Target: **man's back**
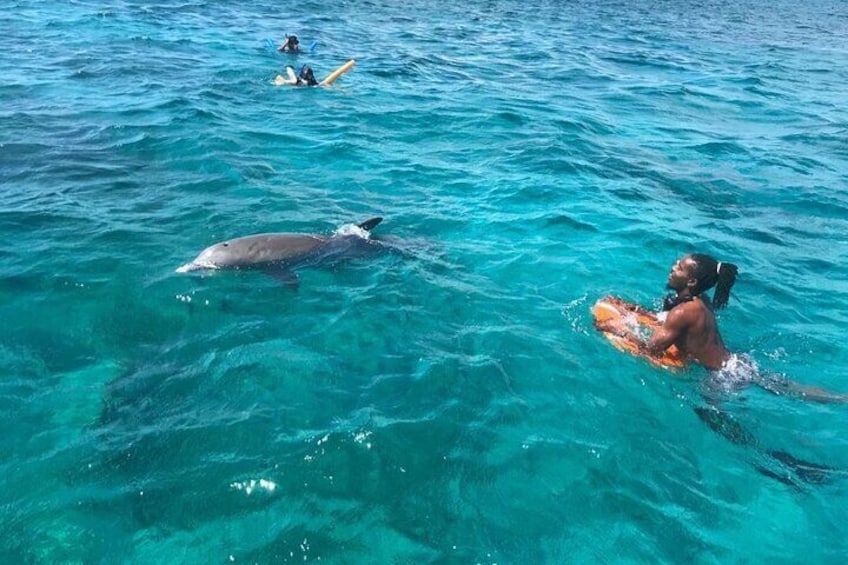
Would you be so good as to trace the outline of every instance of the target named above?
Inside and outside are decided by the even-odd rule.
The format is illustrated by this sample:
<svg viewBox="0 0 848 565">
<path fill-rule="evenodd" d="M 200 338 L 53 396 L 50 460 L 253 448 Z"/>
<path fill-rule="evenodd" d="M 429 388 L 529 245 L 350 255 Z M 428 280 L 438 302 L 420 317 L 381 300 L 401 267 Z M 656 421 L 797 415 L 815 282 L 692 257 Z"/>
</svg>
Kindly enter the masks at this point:
<svg viewBox="0 0 848 565">
<path fill-rule="evenodd" d="M 719 332 L 714 314 L 708 302 L 708 298 L 699 296 L 676 306 L 668 313 L 663 329 L 669 332 L 669 336 L 674 344 L 684 355 L 711 370 L 718 370 L 731 355 L 724 345 Z"/>
</svg>

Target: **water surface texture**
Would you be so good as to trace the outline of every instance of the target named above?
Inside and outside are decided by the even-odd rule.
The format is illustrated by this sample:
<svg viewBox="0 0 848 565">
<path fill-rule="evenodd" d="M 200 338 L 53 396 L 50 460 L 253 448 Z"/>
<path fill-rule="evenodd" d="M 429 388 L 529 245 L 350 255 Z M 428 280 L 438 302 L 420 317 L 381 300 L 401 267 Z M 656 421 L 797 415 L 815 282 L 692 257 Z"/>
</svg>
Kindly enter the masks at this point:
<svg viewBox="0 0 848 565">
<path fill-rule="evenodd" d="M 726 419 L 705 424 L 704 372 L 673 375 L 615 351 L 593 328 L 588 308 L 607 292 L 656 306 L 672 261 L 696 250 L 739 265 L 740 277 L 720 322 L 728 347 L 749 354 L 764 372 L 848 393 L 848 108 L 848 5 L 837 1 L 610 1 L 332 2 L 116 1 L 0 2 L 0 556 L 8 563 L 270 563 L 316 561 L 332 563 L 793 562 L 844 562 L 848 495 L 848 407 L 781 398 L 753 388 L 718 399 Z M 325 233 L 374 216 L 386 218 L 375 231 L 400 251 L 299 271 L 299 290 L 256 271 L 190 277 L 173 271 L 218 240 L 270 231 Z M 358 64 L 331 88 L 276 88 L 270 83 L 286 64 L 310 64 L 320 79 L 352 57 Z M 313 53 L 283 56 L 265 46 L 289 32 L 318 45 Z M 784 454 L 832 469 L 802 468 Z"/>
</svg>

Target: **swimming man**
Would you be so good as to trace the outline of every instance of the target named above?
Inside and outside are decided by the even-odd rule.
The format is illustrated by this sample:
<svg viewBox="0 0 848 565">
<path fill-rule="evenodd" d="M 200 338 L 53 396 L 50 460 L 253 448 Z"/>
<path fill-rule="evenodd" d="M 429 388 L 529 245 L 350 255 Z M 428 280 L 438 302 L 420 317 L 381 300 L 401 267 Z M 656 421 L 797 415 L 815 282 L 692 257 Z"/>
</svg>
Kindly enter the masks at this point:
<svg viewBox="0 0 848 565">
<path fill-rule="evenodd" d="M 794 487 L 799 487 L 796 478 L 807 483 L 816 484 L 829 481 L 834 468 L 800 459 L 784 451 L 763 448 L 756 437 L 742 426 L 732 415 L 722 410 L 714 392 L 732 392 L 753 383 L 777 395 L 786 395 L 823 403 L 848 402 L 848 395 L 835 394 L 819 388 L 804 386 L 773 375 L 762 375 L 749 357 L 732 353 L 726 348 L 719 333 L 713 309 L 726 306 L 738 271 L 735 265 L 717 261 L 708 255 L 692 254 L 683 257 L 672 266 L 666 286 L 675 292 L 664 300 L 663 313 L 656 317 L 663 325 L 646 341 L 631 332 L 620 334 L 648 354 L 659 354 L 674 345 L 687 360 L 700 364 L 711 372 L 706 384 L 711 391 L 707 396 L 708 406 L 695 406 L 694 411 L 711 429 L 735 444 L 752 447 L 764 457 L 755 463 L 755 467 L 760 473 Z M 601 331 L 620 331 L 620 329 L 599 324 Z M 656 315 L 638 306 L 632 308 L 644 315 Z M 706 292 L 714 287 L 715 292 L 711 301 Z"/>
<path fill-rule="evenodd" d="M 848 395 L 833 393 L 820 388 L 801 385 L 775 376 L 760 375 L 753 361 L 747 357 L 731 353 L 725 346 L 720 335 L 713 310 L 723 308 L 727 303 L 739 269 L 733 264 L 720 262 L 706 254 L 692 254 L 683 257 L 673 265 L 666 286 L 675 293 L 665 299 L 663 307 L 664 312 L 657 317 L 663 324 L 646 342 L 634 333 L 626 332 L 622 335 L 647 353 L 654 355 L 662 352 L 674 345 L 687 360 L 697 363 L 711 371 L 711 384 L 724 388 L 737 389 L 753 383 L 774 394 L 792 396 L 823 403 L 848 402 Z M 712 301 L 706 292 L 714 287 L 715 291 Z M 642 314 L 653 314 L 636 306 Z M 605 331 L 610 330 L 602 325 L 598 328 Z"/>
</svg>

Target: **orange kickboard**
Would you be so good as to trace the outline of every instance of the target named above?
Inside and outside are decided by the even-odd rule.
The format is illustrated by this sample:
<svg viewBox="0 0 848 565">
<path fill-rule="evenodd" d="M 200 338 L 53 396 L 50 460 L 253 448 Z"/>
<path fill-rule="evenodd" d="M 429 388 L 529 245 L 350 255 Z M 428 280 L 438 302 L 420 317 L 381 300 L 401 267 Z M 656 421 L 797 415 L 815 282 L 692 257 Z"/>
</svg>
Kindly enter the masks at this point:
<svg viewBox="0 0 848 565">
<path fill-rule="evenodd" d="M 602 323 L 613 330 L 601 332 L 617 349 L 648 361 L 654 365 L 662 368 L 671 369 L 686 367 L 686 363 L 677 348 L 673 345 L 660 355 L 651 355 L 641 350 L 631 341 L 617 334 L 616 331 L 625 331 L 645 336 L 649 335 L 658 329 L 661 325 L 654 314 L 644 312 L 639 306 L 614 297 L 604 297 L 596 302 L 592 309 L 592 313 L 596 323 Z"/>
</svg>

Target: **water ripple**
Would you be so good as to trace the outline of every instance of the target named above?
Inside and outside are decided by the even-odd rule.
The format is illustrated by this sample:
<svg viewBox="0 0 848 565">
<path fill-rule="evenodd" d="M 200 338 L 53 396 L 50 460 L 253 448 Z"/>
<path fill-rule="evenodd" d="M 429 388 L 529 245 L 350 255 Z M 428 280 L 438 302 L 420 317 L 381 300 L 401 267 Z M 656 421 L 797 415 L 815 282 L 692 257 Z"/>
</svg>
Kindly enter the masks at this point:
<svg viewBox="0 0 848 565">
<path fill-rule="evenodd" d="M 848 18 L 841 6 L 781 1 L 767 10 L 751 1 L 558 3 L 540 0 L 464 4 L 300 3 L 285 12 L 267 1 L 239 7 L 212 0 L 100 3 L 83 0 L 54 6 L 12 1 L 2 10 L 0 125 L 0 406 L 8 424 L 0 438 L 4 540 L 0 552 L 14 562 L 170 560 L 190 562 L 314 560 L 416 562 L 727 561 L 743 547 L 753 561 L 796 556 L 825 563 L 845 554 L 840 482 L 796 488 L 775 479 L 796 471 L 767 454 L 771 449 L 839 469 L 847 466 L 844 411 L 746 390 L 721 405 L 756 441 L 745 444 L 714 433 L 699 417 L 701 372 L 671 376 L 612 350 L 594 331 L 588 307 L 601 294 L 616 293 L 656 307 L 669 265 L 684 252 L 703 251 L 740 265 L 740 279 L 719 322 L 731 348 L 751 354 L 765 372 L 846 392 L 837 369 L 846 365 L 848 189 L 844 92 Z M 379 215 L 386 219 L 374 232 L 391 250 L 378 257 L 300 269 L 297 292 L 262 272 L 225 272 L 198 278 L 177 276 L 173 269 L 215 241 L 261 232 L 333 233 L 339 226 Z M 270 83 L 285 65 L 309 64 L 322 76 L 352 57 L 357 67 L 328 89 L 276 88 Z M 265 47 L 294 32 L 314 51 L 290 56 Z"/>
</svg>

